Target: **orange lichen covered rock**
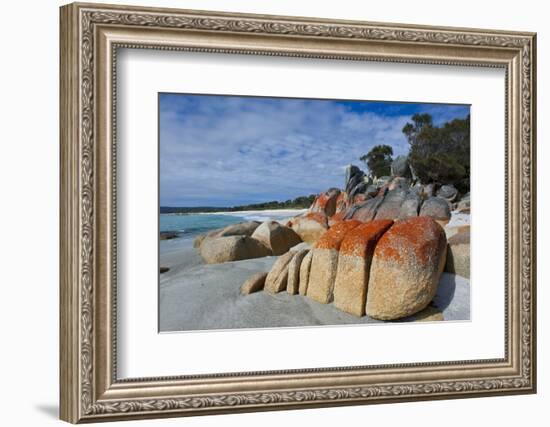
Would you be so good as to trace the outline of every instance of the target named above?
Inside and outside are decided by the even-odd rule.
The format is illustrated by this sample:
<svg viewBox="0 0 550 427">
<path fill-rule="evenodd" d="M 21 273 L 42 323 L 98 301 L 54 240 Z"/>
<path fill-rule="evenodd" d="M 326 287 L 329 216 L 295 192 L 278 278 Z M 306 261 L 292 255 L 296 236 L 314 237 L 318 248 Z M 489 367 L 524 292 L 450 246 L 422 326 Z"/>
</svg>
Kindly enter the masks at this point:
<svg viewBox="0 0 550 427">
<path fill-rule="evenodd" d="M 344 239 L 347 233 L 362 223 L 356 220 L 341 221 L 331 228 L 317 241 L 312 250 L 312 258 L 308 284 L 307 287 L 307 296 L 321 303 L 327 303 L 331 302 L 338 261 L 338 254 L 341 243 Z"/>
<path fill-rule="evenodd" d="M 370 265 L 375 247 L 380 238 L 393 224 L 393 220 L 376 220 L 361 225 L 348 232 L 341 243 L 334 289 L 334 305 L 341 310 L 359 316 L 364 316 Z"/>
<path fill-rule="evenodd" d="M 380 238 L 374 252 L 369 278 L 366 308 L 367 315 L 374 318 L 384 320 L 393 320 L 411 315 L 425 308 L 436 294 L 438 283 L 445 264 L 447 243 L 445 234 L 441 226 L 432 218 L 421 216 L 398 221 Z"/>
<path fill-rule="evenodd" d="M 325 214 L 320 212 L 308 212 L 308 213 L 291 219 L 287 224 L 301 239 L 303 241 L 309 243 L 314 243 L 325 233 L 328 228 L 328 220 Z"/>
<path fill-rule="evenodd" d="M 337 215 L 339 213 L 345 211 L 347 207 L 347 200 L 346 193 L 344 192 L 340 192 L 342 193 L 339 193 L 336 199 L 336 207 L 335 211 Z"/>
<path fill-rule="evenodd" d="M 340 194 L 340 189 L 332 188 L 325 192 L 318 195 L 310 208 L 310 212 L 321 212 L 328 216 L 332 216 L 336 211 L 336 207 L 337 199 Z"/>
<path fill-rule="evenodd" d="M 329 227 L 331 227 L 335 224 L 345 219 L 346 212 L 344 211 L 340 212 L 338 212 L 328 219 L 328 223 Z"/>
</svg>

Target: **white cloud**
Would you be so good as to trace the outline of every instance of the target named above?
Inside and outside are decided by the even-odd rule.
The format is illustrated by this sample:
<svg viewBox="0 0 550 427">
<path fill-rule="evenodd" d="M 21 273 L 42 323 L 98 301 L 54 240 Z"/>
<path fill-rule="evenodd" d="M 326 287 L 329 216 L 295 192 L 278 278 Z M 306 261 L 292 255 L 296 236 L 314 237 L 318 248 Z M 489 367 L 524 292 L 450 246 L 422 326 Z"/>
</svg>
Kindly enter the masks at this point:
<svg viewBox="0 0 550 427">
<path fill-rule="evenodd" d="M 182 206 L 227 206 L 273 200 L 284 200 L 323 191 L 328 187 L 343 187 L 345 165 L 352 163 L 360 165 L 359 157 L 379 143 L 393 146 L 395 155 L 407 153 L 407 143 L 401 131 L 404 124 L 410 119 L 410 115 L 387 116 L 370 112 L 356 112 L 335 101 L 323 101 L 249 98 L 243 97 L 210 97 L 175 95 L 163 95 L 161 104 L 160 141 L 160 179 L 161 205 Z"/>
</svg>

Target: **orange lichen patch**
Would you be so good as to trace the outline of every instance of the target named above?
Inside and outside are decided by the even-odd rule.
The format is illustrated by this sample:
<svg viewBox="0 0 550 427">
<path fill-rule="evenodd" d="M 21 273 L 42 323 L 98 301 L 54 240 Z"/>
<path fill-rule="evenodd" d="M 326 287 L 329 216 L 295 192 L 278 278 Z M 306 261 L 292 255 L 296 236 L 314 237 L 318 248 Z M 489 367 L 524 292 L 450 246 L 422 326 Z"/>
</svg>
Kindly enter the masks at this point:
<svg viewBox="0 0 550 427">
<path fill-rule="evenodd" d="M 436 221 L 429 217 L 423 216 L 397 221 L 380 239 L 375 250 L 375 257 L 390 261 L 400 262 L 410 260 L 411 256 L 415 258 L 417 263 L 425 265 L 431 260 L 436 259 L 438 255 L 446 246 L 446 239 L 444 231 Z"/>
<path fill-rule="evenodd" d="M 341 243 L 345 236 L 348 232 L 361 224 L 361 222 L 356 220 L 347 220 L 339 222 L 330 228 L 327 232 L 323 234 L 317 242 L 314 247 L 321 249 L 334 249 L 339 250 Z"/>
<path fill-rule="evenodd" d="M 324 209 L 326 206 L 330 198 L 326 193 L 320 193 L 322 194 L 318 195 L 315 201 L 315 203 L 316 207 L 320 209 Z"/>
<path fill-rule="evenodd" d="M 346 235 L 340 246 L 340 254 L 361 257 L 365 257 L 368 253 L 372 253 L 376 244 L 380 238 L 393 224 L 393 220 L 376 220 L 366 223 L 364 223 L 350 231 Z"/>
</svg>

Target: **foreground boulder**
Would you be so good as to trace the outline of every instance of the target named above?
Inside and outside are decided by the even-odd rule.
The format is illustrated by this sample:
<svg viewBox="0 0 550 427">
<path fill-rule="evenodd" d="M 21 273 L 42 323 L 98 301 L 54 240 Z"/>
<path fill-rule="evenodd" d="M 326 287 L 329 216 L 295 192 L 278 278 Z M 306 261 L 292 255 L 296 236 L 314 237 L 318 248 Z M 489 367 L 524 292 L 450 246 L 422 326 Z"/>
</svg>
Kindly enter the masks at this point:
<svg viewBox="0 0 550 427">
<path fill-rule="evenodd" d="M 428 216 L 436 220 L 444 222 L 449 220 L 451 218 L 451 214 L 449 202 L 441 197 L 431 197 L 425 200 L 420 209 L 419 216 Z"/>
<path fill-rule="evenodd" d="M 246 295 L 262 290 L 264 287 L 266 277 L 268 273 L 264 272 L 260 272 L 255 274 L 245 281 L 241 287 L 240 291 L 242 295 Z"/>
<path fill-rule="evenodd" d="M 412 315 L 425 308 L 435 296 L 440 277 L 446 260 L 446 248 L 447 244 L 445 234 L 441 226 L 434 220 L 428 217 L 421 216 L 396 222 L 379 240 L 375 250 L 370 271 L 370 275 L 366 305 L 366 314 L 373 318 L 383 320 L 392 320 Z"/>
<path fill-rule="evenodd" d="M 301 239 L 303 241 L 309 243 L 314 243 L 325 233 L 328 228 L 328 219 L 324 213 L 314 212 L 310 212 L 305 214 L 291 219 L 287 224 Z"/>
<path fill-rule="evenodd" d="M 334 305 L 341 310 L 362 317 L 365 313 L 365 307 L 369 277 L 369 271 L 375 247 L 380 238 L 393 224 L 393 220 L 376 220 L 361 225 L 348 232 L 341 244 L 339 254 L 337 272 L 334 287 Z"/>
<path fill-rule="evenodd" d="M 307 290 L 311 268 L 311 264 L 313 252 L 310 250 L 303 259 L 301 263 L 299 275 L 299 288 L 298 290 L 300 295 L 305 296 L 307 292 Z"/>
<path fill-rule="evenodd" d="M 470 278 L 470 232 L 469 227 L 462 227 L 462 229 L 451 237 L 448 241 L 448 247 L 447 258 L 445 268 L 445 272 L 453 273 L 466 278 Z"/>
<path fill-rule="evenodd" d="M 290 251 L 279 257 L 268 274 L 265 281 L 264 290 L 273 294 L 280 292 L 286 289 L 287 285 L 289 263 L 296 254 L 294 251 Z"/>
<path fill-rule="evenodd" d="M 246 259 L 257 258 L 271 255 L 271 251 L 267 247 L 257 240 L 248 236 L 228 236 L 224 237 L 205 238 L 200 246 L 200 254 L 206 263 L 211 264 L 242 260 Z"/>
<path fill-rule="evenodd" d="M 331 302 L 332 298 L 333 288 L 337 270 L 339 251 L 341 243 L 348 232 L 361 224 L 358 220 L 341 221 L 336 224 L 319 239 L 312 250 L 312 258 L 308 283 L 307 288 L 307 296 L 318 302 L 325 304 Z"/>
<path fill-rule="evenodd" d="M 266 221 L 256 228 L 251 237 L 259 241 L 267 247 L 272 253 L 272 254 L 277 256 L 286 253 L 289 249 L 302 241 L 298 235 L 294 230 L 275 221 Z"/>
<path fill-rule="evenodd" d="M 309 253 L 309 249 L 304 249 L 297 251 L 291 260 L 288 266 L 288 274 L 287 285 L 286 289 L 289 294 L 294 295 L 299 292 L 300 272 L 301 265 L 304 258 Z"/>
</svg>

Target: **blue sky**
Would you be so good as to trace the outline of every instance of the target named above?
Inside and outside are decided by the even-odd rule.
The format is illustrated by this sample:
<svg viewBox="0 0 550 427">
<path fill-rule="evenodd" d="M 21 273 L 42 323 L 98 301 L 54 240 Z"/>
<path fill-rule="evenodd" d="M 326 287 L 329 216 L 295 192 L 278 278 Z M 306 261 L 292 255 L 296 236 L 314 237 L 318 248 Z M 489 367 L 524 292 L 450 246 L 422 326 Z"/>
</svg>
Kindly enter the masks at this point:
<svg viewBox="0 0 550 427">
<path fill-rule="evenodd" d="M 469 112 L 469 106 L 438 104 L 272 98 L 207 95 L 159 94 L 160 156 L 160 206 L 231 206 L 275 200 L 282 201 L 323 191 L 330 187 L 343 187 L 345 166 L 352 163 L 366 170 L 366 166 L 358 158 L 377 144 L 392 145 L 395 155 L 408 153 L 408 144 L 401 130 L 414 113 L 430 113 L 437 125 L 456 118 L 465 118 Z"/>
</svg>

